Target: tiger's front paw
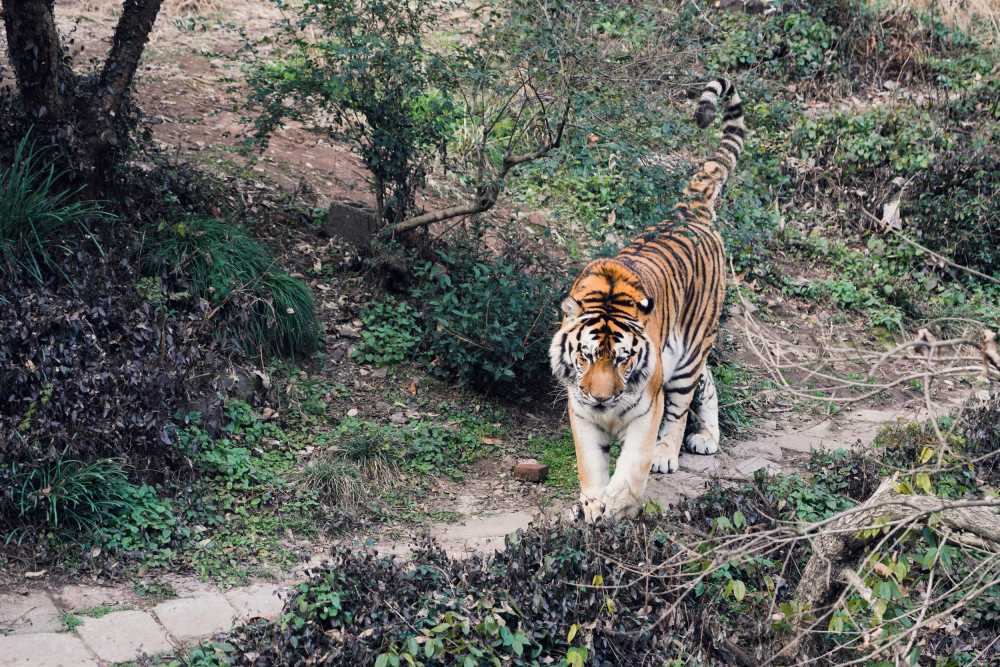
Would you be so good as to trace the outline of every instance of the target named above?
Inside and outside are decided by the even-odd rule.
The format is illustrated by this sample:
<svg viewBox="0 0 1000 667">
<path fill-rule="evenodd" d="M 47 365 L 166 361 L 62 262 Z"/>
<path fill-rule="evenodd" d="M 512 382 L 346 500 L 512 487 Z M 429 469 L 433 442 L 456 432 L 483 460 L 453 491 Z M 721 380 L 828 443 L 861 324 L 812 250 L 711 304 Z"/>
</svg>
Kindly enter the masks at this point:
<svg viewBox="0 0 1000 667">
<path fill-rule="evenodd" d="M 654 451 L 652 460 L 651 471 L 655 473 L 673 473 L 679 469 L 679 452 L 675 454 L 671 453 L 669 447 L 665 445 L 657 445 Z"/>
<path fill-rule="evenodd" d="M 603 518 L 611 520 L 636 517 L 642 509 L 642 502 L 641 498 L 632 493 L 631 489 L 624 485 L 620 488 L 616 489 L 609 487 L 602 496 L 602 503 L 604 507 Z"/>
<path fill-rule="evenodd" d="M 709 455 L 717 453 L 719 448 L 719 442 L 708 433 L 693 433 L 688 435 L 685 441 L 686 449 L 691 452 L 702 455 Z"/>
<path fill-rule="evenodd" d="M 593 523 L 604 515 L 605 507 L 601 497 L 597 496 L 590 496 L 585 494 L 581 494 L 577 506 L 577 518 L 583 518 L 586 523 Z"/>
</svg>

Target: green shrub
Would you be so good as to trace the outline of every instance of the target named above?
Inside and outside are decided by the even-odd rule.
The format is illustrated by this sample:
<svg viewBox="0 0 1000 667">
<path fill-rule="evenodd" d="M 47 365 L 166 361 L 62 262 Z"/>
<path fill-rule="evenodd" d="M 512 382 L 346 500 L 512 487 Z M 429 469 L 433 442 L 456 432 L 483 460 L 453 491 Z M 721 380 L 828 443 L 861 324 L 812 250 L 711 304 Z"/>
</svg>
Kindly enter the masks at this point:
<svg viewBox="0 0 1000 667">
<path fill-rule="evenodd" d="M 210 218 L 193 218 L 170 226 L 162 225 L 153 235 L 147 265 L 153 269 L 173 276 L 196 298 L 204 298 L 214 305 L 225 309 L 232 335 L 249 349 L 292 355 L 308 353 L 316 349 L 322 339 L 311 292 L 303 282 L 281 271 L 267 250 L 241 227 Z"/>
<path fill-rule="evenodd" d="M 424 347 L 431 356 L 434 369 L 444 375 L 454 377 L 479 390 L 514 397 L 537 392 L 549 386 L 550 374 L 547 352 L 551 336 L 557 325 L 558 304 L 565 291 L 566 281 L 562 262 L 555 262 L 528 249 L 509 244 L 494 258 L 473 238 L 438 253 L 438 261 L 421 263 L 416 269 L 417 281 L 410 291 L 412 301 L 420 307 L 426 330 Z"/>
<path fill-rule="evenodd" d="M 444 146 L 451 134 L 454 107 L 442 58 L 424 47 L 424 36 L 434 28 L 435 5 L 427 0 L 363 0 L 346 4 L 337 0 L 311 0 L 298 9 L 296 20 L 282 22 L 273 37 L 282 48 L 255 62 L 250 72 L 251 105 L 261 112 L 256 121 L 259 140 L 264 140 L 288 119 L 308 121 L 351 145 L 372 173 L 378 211 L 389 223 L 401 220 L 414 208 L 417 189 L 423 185 L 430 161 Z"/>
<path fill-rule="evenodd" d="M 61 189 L 59 185 L 65 174 L 55 172 L 54 166 L 46 164 L 42 152 L 27 135 L 17 144 L 11 166 L 0 170 L 0 275 L 12 276 L 22 271 L 41 284 L 47 270 L 66 276 L 60 267 L 61 258 L 52 257 L 54 251 L 69 252 L 68 237 L 72 231 L 82 229 L 88 220 L 109 220 L 113 217 L 101 211 L 98 203 L 78 200 L 82 189 Z"/>
<path fill-rule="evenodd" d="M 903 111 L 897 112 L 877 108 L 863 113 L 845 112 L 818 119 L 804 119 L 794 131 L 791 140 L 792 146 L 802 158 L 813 158 L 818 166 L 840 170 L 846 182 L 862 187 L 871 187 L 870 178 L 881 176 L 911 176 L 929 167 L 937 156 L 950 147 L 953 141 L 942 131 L 928 114 L 920 114 Z"/>
<path fill-rule="evenodd" d="M 418 314 L 414 308 L 405 302 L 388 296 L 371 304 L 364 312 L 361 317 L 364 326 L 360 341 L 353 351 L 354 358 L 361 362 L 385 366 L 399 363 L 409 358 L 419 343 L 421 326 L 418 321 Z"/>
<path fill-rule="evenodd" d="M 406 425 L 380 424 L 347 417 L 340 425 L 334 435 L 338 445 L 339 456 L 358 467 L 364 475 L 376 481 L 391 478 L 394 470 L 399 468 L 424 475 L 442 475 L 457 479 L 461 477 L 463 468 L 480 458 L 485 453 L 480 438 L 493 433 L 492 428 L 476 420 L 466 419 L 455 425 L 448 426 L 425 421 L 417 421 Z"/>
<path fill-rule="evenodd" d="M 902 200 L 901 214 L 915 229 L 922 244 L 964 266 L 971 267 L 989 275 L 1000 275 L 1000 209 L 997 205 L 997 199 L 1000 195 L 1000 159 L 996 156 L 995 143 L 973 151 L 960 151 L 934 164 L 919 175 Z"/>
</svg>

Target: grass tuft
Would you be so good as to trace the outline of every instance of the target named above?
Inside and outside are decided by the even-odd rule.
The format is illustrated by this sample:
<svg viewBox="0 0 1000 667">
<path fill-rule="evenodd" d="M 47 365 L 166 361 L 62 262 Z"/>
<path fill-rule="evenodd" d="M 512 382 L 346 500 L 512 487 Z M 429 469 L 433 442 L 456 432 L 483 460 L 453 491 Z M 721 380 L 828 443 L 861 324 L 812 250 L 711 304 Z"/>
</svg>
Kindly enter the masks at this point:
<svg viewBox="0 0 1000 667">
<path fill-rule="evenodd" d="M 315 350 L 321 341 L 320 328 L 312 296 L 306 283 L 283 272 L 266 248 L 240 227 L 212 218 L 194 218 L 169 226 L 162 226 L 153 237 L 153 247 L 148 263 L 152 269 L 178 276 L 193 297 L 206 299 L 218 308 L 225 308 L 231 332 L 249 351 L 291 355 L 307 354 Z"/>
<path fill-rule="evenodd" d="M 102 211 L 96 202 L 77 200 L 82 189 L 60 189 L 58 183 L 63 175 L 44 162 L 42 153 L 28 134 L 17 144 L 11 166 L 0 170 L 0 274 L 10 278 L 22 271 L 39 283 L 43 283 L 47 269 L 65 276 L 52 253 L 70 251 L 65 238 L 71 227 L 84 228 L 85 222 L 91 219 L 111 220 L 112 216 Z"/>
</svg>

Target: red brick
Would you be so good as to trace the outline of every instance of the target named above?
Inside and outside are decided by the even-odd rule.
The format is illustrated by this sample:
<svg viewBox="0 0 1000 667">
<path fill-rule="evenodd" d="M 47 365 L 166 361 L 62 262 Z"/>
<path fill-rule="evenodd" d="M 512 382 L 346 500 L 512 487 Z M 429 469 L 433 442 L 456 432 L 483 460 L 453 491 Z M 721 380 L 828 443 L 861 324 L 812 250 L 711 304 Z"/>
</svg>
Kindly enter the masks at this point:
<svg viewBox="0 0 1000 667">
<path fill-rule="evenodd" d="M 541 464 L 535 459 L 525 459 L 518 461 L 514 468 L 513 475 L 518 479 L 531 482 L 542 482 L 548 477 L 549 468 L 547 465 Z"/>
</svg>

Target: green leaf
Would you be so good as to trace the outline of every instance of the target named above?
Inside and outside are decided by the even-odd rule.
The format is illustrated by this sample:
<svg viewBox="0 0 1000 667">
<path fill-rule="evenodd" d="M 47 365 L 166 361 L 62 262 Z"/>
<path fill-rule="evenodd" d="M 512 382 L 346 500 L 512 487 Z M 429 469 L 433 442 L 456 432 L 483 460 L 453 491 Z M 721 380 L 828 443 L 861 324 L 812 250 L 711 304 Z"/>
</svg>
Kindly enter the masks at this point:
<svg viewBox="0 0 1000 667">
<path fill-rule="evenodd" d="M 383 653 L 378 656 L 375 662 L 375 667 L 387 667 L 389 660 L 389 654 Z"/>
<path fill-rule="evenodd" d="M 570 628 L 568 632 L 566 641 L 568 645 L 570 642 L 571 644 L 579 629 L 578 624 L 573 624 Z"/>
<path fill-rule="evenodd" d="M 735 528 L 740 529 L 746 526 L 746 519 L 744 514 L 740 511 L 736 511 L 733 516 L 732 522 Z"/>
<path fill-rule="evenodd" d="M 922 490 L 929 495 L 933 495 L 933 487 L 929 475 L 926 473 L 917 473 L 914 478 L 914 482 L 917 488 Z"/>
<path fill-rule="evenodd" d="M 734 599 L 739 602 L 743 600 L 746 594 L 746 585 L 740 580 L 733 580 L 733 589 L 732 591 Z"/>
</svg>

